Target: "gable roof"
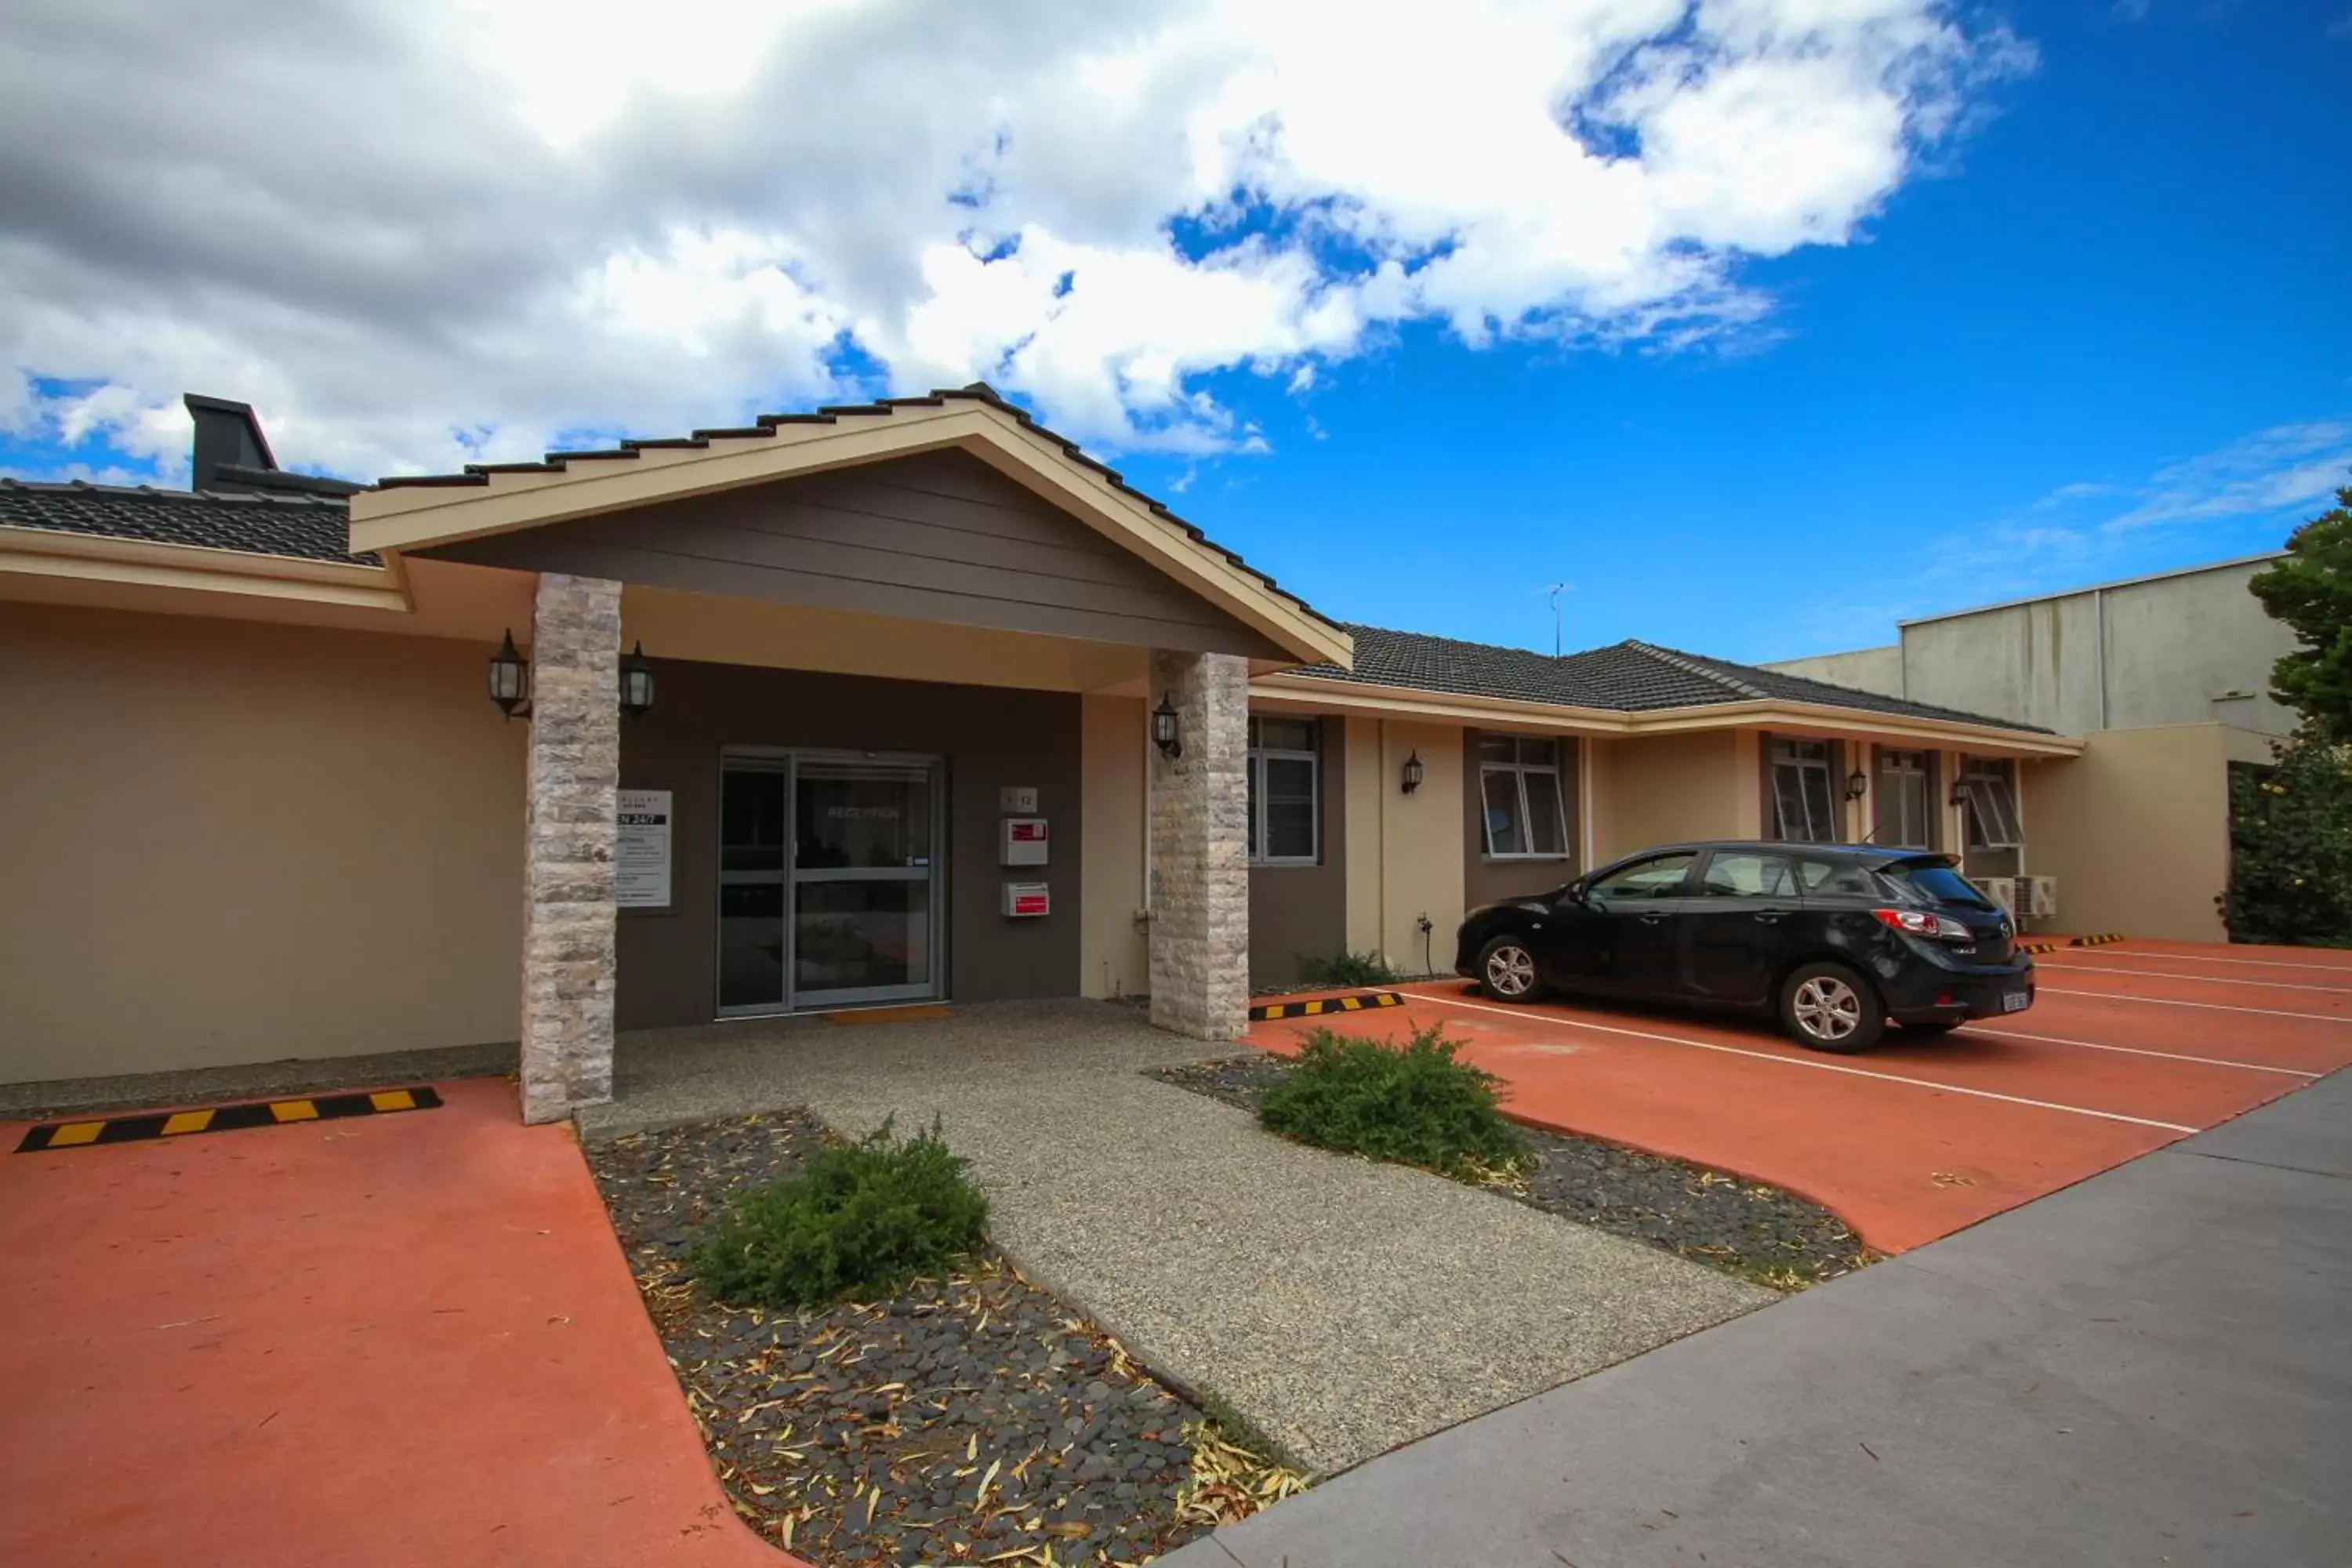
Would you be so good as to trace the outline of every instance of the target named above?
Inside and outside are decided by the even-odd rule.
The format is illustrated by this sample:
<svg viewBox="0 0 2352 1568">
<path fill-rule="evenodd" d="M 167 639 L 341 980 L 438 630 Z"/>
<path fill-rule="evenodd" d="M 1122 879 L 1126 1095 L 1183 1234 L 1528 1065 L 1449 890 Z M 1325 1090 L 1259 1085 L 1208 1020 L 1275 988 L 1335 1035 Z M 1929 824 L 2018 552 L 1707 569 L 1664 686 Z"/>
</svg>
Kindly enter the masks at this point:
<svg viewBox="0 0 2352 1568">
<path fill-rule="evenodd" d="M 297 493 L 161 490 L 152 487 L 113 487 L 83 482 L 41 483 L 0 477 L 0 527 L 31 529 L 145 543 L 175 545 L 342 564 L 378 565 L 379 556 L 351 552 L 346 503 L 341 497 Z"/>
<path fill-rule="evenodd" d="M 457 473 L 386 478 L 352 501 L 354 548 L 408 549 L 444 544 L 937 447 L 961 447 L 1122 544 L 1184 585 L 1257 628 L 1295 657 L 1345 664 L 1351 653 L 1341 627 L 1100 462 L 981 382 L 964 387 L 797 414 L 762 416 L 747 426 L 697 430 L 682 437 L 625 440 L 609 448 L 549 452 L 538 462 L 468 465 Z"/>
<path fill-rule="evenodd" d="M 2042 727 L 1922 703 L 1668 648 L 1634 639 L 1561 657 L 1349 623 L 1357 656 L 1351 669 L 1328 665 L 1301 668 L 1294 676 L 1573 708 L 1633 712 L 1754 702 L 1795 703 L 2048 734 Z"/>
</svg>

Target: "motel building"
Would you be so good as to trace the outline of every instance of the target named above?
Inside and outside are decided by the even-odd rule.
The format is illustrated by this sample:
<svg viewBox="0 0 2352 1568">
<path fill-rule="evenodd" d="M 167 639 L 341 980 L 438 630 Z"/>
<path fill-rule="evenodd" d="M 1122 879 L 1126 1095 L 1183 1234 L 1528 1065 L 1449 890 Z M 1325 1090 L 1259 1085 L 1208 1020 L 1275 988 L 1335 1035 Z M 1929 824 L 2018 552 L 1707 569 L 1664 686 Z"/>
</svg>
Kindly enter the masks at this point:
<svg viewBox="0 0 2352 1568">
<path fill-rule="evenodd" d="M 982 385 L 362 488 L 283 470 L 247 406 L 197 396 L 190 490 L 0 481 L 0 676 L 11 724 L 0 795 L 9 890 L 0 922 L 0 1081 L 22 1082 L 410 1049 L 517 1043 L 524 1117 L 543 1121 L 609 1098 L 616 1033 L 908 1002 L 1147 996 L 1154 1023 L 1209 1041 L 1241 1034 L 1251 988 L 1297 980 L 1303 962 L 1370 952 L 1405 973 L 1444 972 L 1466 907 L 1559 886 L 1581 869 L 1649 845 L 1707 837 L 1863 838 L 1958 853 L 1975 876 L 2028 874 L 2036 784 L 2083 749 L 2051 731 L 1633 642 L 1561 658 L 1333 622 Z"/>
</svg>

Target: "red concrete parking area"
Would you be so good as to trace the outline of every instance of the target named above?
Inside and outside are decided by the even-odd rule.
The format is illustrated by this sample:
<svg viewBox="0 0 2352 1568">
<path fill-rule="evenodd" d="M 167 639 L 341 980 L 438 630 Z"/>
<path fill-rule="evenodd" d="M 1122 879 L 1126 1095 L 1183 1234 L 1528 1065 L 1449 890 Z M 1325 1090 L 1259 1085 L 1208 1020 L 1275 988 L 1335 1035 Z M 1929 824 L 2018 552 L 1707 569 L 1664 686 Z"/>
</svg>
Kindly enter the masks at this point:
<svg viewBox="0 0 2352 1568">
<path fill-rule="evenodd" d="M 761 1568 L 792 1563 L 743 1528 L 722 1496 L 569 1128 L 520 1126 L 510 1084 L 478 1080 L 439 1086 L 441 1108 L 16 1153 L 26 1123 L 0 1127 L 0 1561 L 31 1564 L 667 1564 Z"/>
<path fill-rule="evenodd" d="M 1807 1051 L 1764 1024 L 1694 1013 L 1581 1003 L 1495 1005 L 1454 981 L 1405 986 L 1406 1005 L 1370 1014 L 1255 1024 L 1252 1042 L 1282 1052 L 1316 1026 L 1399 1037 L 1433 1022 L 1466 1044 L 1465 1057 L 1506 1079 L 1510 1113 L 1532 1122 L 1674 1155 L 1785 1186 L 1832 1207 L 1872 1246 L 1889 1252 L 1912 1248 L 2245 1111 L 2352 1062 L 2352 952 L 2128 942 L 2039 957 L 2037 1004 L 2028 1012 L 1915 1043 L 1894 1029 L 1873 1052 L 1846 1058 Z"/>
</svg>

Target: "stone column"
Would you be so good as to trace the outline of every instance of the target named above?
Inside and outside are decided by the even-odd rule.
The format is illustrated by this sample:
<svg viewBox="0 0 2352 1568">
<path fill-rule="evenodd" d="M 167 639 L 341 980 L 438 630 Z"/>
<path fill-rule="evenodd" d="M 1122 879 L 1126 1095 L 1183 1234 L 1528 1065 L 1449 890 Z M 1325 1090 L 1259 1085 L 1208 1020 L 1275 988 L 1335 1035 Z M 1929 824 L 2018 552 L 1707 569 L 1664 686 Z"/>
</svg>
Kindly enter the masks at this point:
<svg viewBox="0 0 2352 1568">
<path fill-rule="evenodd" d="M 1153 652 L 1148 705 L 1167 694 L 1181 717 L 1182 755 L 1172 761 L 1153 753 L 1150 830 L 1152 870 L 1150 974 L 1150 1016 L 1155 1025 L 1206 1040 L 1237 1038 L 1247 1027 L 1248 898 L 1246 778 L 1247 665 L 1241 657 Z"/>
<path fill-rule="evenodd" d="M 536 1123 L 563 1119 L 577 1107 L 611 1100 L 616 963 L 614 859 L 619 753 L 618 675 L 621 584 L 608 580 L 543 573 L 538 580 L 531 649 L 531 708 L 528 763 L 520 1082 L 523 1121 Z"/>
</svg>

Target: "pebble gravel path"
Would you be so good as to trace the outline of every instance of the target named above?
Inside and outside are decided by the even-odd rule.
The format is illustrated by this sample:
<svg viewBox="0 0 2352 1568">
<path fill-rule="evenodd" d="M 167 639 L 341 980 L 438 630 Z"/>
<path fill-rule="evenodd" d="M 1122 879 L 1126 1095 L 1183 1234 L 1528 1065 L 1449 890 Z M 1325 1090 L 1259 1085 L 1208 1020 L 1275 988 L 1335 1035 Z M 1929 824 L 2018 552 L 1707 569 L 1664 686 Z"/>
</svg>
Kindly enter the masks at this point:
<svg viewBox="0 0 2352 1568">
<path fill-rule="evenodd" d="M 793 1110 L 638 1133 L 588 1146 L 589 1161 L 720 1477 L 738 1510 L 771 1542 L 824 1565 L 1008 1562 L 1117 1564 L 1147 1560 L 1301 1483 L 1263 1465 L 1239 1487 L 1202 1488 L 1195 1448 L 1207 1441 L 1199 1412 L 1148 1377 L 1098 1327 L 995 1258 L 950 1279 L 919 1283 L 888 1300 L 775 1313 L 729 1308 L 695 1291 L 680 1263 L 697 1224 L 735 1191 L 789 1173 L 825 1134 L 812 1116 Z M 1234 1450 L 1217 1443 L 1213 1454 L 1229 1470 Z"/>
<path fill-rule="evenodd" d="M 1681 1161 L 1544 1129 L 1522 1128 L 1536 1158 L 1516 1184 L 1502 1189 L 1538 1208 L 1716 1267 L 1747 1279 L 1780 1289 L 1799 1289 L 1832 1279 L 1872 1261 L 1874 1257 L 1833 1212 L 1796 1194 Z M 1291 1071 L 1290 1062 L 1254 1052 L 1153 1069 L 1150 1075 L 1254 1113 L 1264 1093 Z"/>
</svg>

